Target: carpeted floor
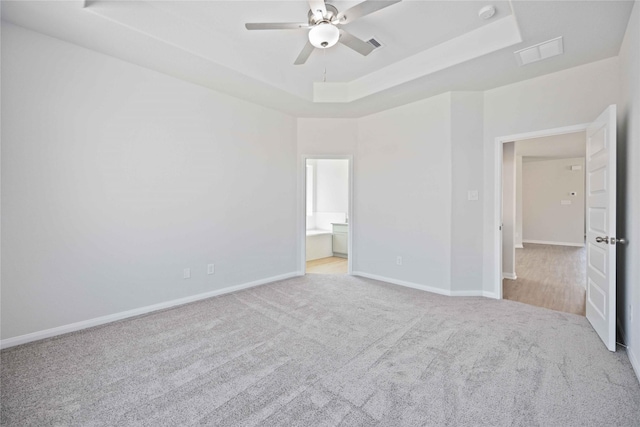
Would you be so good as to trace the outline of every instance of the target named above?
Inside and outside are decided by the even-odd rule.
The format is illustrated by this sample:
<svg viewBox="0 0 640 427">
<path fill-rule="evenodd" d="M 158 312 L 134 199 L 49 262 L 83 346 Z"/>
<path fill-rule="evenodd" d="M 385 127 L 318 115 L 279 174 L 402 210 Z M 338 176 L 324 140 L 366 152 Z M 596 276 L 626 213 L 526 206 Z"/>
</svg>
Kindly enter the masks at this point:
<svg viewBox="0 0 640 427">
<path fill-rule="evenodd" d="M 418 426 L 422 425 L 561 426 L 640 425 L 640 387 L 624 351 L 609 353 L 583 317 L 512 302 L 475 298 L 451 298 L 350 276 L 307 275 L 56 338 L 1 351 L 1 421 L 3 426 L 129 426 L 248 425 L 283 426 Z"/>
</svg>

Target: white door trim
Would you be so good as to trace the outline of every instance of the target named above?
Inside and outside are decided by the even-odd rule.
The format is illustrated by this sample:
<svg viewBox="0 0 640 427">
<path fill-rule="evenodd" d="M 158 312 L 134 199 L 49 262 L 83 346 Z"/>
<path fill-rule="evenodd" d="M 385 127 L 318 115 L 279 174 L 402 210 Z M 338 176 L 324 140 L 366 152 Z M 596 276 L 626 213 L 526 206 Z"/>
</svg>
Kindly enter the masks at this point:
<svg viewBox="0 0 640 427">
<path fill-rule="evenodd" d="M 492 225 L 494 229 L 494 248 L 493 252 L 495 256 L 493 269 L 494 271 L 494 292 L 498 299 L 503 299 L 502 280 L 502 233 L 500 229 L 502 218 L 502 173 L 503 151 L 503 144 L 509 142 L 551 136 L 580 132 L 588 130 L 589 123 L 581 124 L 549 129 L 535 131 L 496 137 L 494 145 L 494 157 L 495 161 L 494 166 L 494 217 L 492 221 Z"/>
<path fill-rule="evenodd" d="M 355 218 L 353 210 L 353 155 L 314 155 L 302 154 L 300 158 L 298 172 L 298 216 L 298 231 L 299 261 L 298 274 L 304 275 L 306 271 L 306 163 L 308 159 L 344 159 L 349 161 L 349 185 L 348 210 L 349 231 L 348 236 L 348 275 L 352 274 L 353 247 L 354 235 L 354 228 Z"/>
</svg>

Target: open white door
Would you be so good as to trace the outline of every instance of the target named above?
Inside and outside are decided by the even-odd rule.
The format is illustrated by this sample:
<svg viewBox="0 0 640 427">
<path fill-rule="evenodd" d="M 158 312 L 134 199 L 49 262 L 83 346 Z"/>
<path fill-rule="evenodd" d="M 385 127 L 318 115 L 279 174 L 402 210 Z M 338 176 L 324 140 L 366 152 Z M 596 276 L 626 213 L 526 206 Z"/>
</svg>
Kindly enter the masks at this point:
<svg viewBox="0 0 640 427">
<path fill-rule="evenodd" d="M 610 351 L 615 351 L 616 331 L 616 237 L 611 237 L 616 235 L 616 105 L 611 105 L 588 127 L 586 137 L 586 210 L 587 279 L 586 302 L 586 316 L 604 343 Z"/>
</svg>

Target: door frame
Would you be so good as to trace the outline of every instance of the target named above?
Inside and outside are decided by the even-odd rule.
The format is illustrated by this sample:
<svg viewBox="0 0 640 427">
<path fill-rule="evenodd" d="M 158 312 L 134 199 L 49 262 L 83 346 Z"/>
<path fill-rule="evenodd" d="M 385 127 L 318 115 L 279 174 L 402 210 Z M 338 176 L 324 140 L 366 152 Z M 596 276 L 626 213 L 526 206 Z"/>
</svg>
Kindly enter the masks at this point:
<svg viewBox="0 0 640 427">
<path fill-rule="evenodd" d="M 503 144 L 508 142 L 538 138 L 586 131 L 590 123 L 579 124 L 567 126 L 496 137 L 494 144 L 494 156 L 495 160 L 494 169 L 494 217 L 492 221 L 494 229 L 494 251 L 495 256 L 493 268 L 494 270 L 494 293 L 497 299 L 503 299 L 502 274 L 502 232 L 501 228 L 502 218 L 502 194 L 503 190 L 502 179 L 503 149 Z M 585 140 L 585 149 L 586 147 L 586 138 Z"/>
<path fill-rule="evenodd" d="M 348 237 L 348 255 L 347 259 L 348 269 L 347 274 L 352 275 L 353 246 L 354 232 L 353 225 L 355 221 L 353 209 L 353 155 L 319 154 L 310 155 L 304 153 L 300 158 L 298 172 L 298 250 L 298 275 L 306 275 L 306 166 L 307 160 L 348 160 L 348 213 L 347 211 L 349 228 Z"/>
</svg>

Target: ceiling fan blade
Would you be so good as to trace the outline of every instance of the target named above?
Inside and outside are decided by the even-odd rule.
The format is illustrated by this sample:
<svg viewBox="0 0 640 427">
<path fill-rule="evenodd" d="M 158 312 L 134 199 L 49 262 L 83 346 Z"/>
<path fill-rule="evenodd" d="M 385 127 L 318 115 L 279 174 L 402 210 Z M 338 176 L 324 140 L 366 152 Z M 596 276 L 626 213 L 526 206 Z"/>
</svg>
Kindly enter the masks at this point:
<svg viewBox="0 0 640 427">
<path fill-rule="evenodd" d="M 345 24 L 350 23 L 357 19 L 402 1 L 403 0 L 389 0 L 385 1 L 371 0 L 366 0 L 338 14 L 338 19 L 341 24 Z"/>
<path fill-rule="evenodd" d="M 315 48 L 314 47 L 310 42 L 311 41 L 307 41 L 306 45 L 305 45 L 297 58 L 294 63 L 294 65 L 301 65 L 305 63 Z"/>
<path fill-rule="evenodd" d="M 325 2 L 324 0 L 308 0 L 308 1 L 310 8 L 314 15 L 319 14 L 321 14 L 323 18 L 327 11 L 326 9 Z"/>
<path fill-rule="evenodd" d="M 354 36 L 342 29 L 340 31 L 340 37 L 338 41 L 348 47 L 365 56 L 372 52 L 375 48 L 374 46 Z"/>
<path fill-rule="evenodd" d="M 289 29 L 293 30 L 307 28 L 309 27 L 308 23 L 246 23 L 245 26 L 247 30 L 289 30 Z"/>
</svg>

